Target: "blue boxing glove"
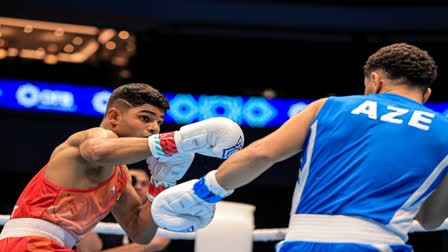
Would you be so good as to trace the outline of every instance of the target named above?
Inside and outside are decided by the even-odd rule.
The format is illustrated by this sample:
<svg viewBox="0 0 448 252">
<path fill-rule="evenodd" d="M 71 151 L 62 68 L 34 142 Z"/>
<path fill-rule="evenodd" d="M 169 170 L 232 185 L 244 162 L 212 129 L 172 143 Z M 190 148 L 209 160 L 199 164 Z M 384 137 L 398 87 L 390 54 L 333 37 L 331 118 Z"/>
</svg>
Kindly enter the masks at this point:
<svg viewBox="0 0 448 252">
<path fill-rule="evenodd" d="M 234 190 L 227 190 L 221 187 L 218 183 L 215 176 L 216 170 L 213 170 L 199 180 L 196 179 L 188 181 L 167 189 L 160 193 L 153 201 L 151 209 L 153 219 L 158 226 L 164 229 L 177 232 L 193 232 L 208 225 L 212 221 L 214 214 L 217 202 L 233 193 Z"/>
</svg>

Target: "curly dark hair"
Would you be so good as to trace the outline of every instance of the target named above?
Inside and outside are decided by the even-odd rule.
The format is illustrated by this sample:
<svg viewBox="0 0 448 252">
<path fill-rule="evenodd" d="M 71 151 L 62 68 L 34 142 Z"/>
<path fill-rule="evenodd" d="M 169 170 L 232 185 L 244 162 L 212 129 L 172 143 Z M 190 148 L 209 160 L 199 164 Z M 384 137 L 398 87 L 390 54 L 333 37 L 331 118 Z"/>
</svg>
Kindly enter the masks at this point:
<svg viewBox="0 0 448 252">
<path fill-rule="evenodd" d="M 437 66 L 433 58 L 425 51 L 415 46 L 405 43 L 397 43 L 383 47 L 369 57 L 363 68 L 365 76 L 367 76 L 373 71 L 378 70 L 382 70 L 387 74 L 390 79 L 394 80 L 402 78 L 407 83 L 410 85 L 420 87 L 425 90 L 427 88 L 431 86 L 431 85 L 437 77 Z"/>
<path fill-rule="evenodd" d="M 160 91 L 148 84 L 142 83 L 130 83 L 119 86 L 115 89 L 109 98 L 107 106 L 107 110 L 114 105 L 117 100 L 123 100 L 130 104 L 133 107 L 142 106 L 140 105 L 148 104 L 152 105 L 160 109 L 165 112 L 170 108 L 168 100 Z"/>
</svg>

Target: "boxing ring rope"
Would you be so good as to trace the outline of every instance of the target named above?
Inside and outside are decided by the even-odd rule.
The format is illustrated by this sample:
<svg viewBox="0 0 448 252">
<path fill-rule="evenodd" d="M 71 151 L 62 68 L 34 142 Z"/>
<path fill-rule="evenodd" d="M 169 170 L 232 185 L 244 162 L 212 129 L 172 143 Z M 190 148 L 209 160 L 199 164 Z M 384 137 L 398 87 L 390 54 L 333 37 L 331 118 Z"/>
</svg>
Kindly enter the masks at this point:
<svg viewBox="0 0 448 252">
<path fill-rule="evenodd" d="M 287 228 L 273 228 L 269 229 L 257 229 L 253 231 L 252 236 L 254 242 L 259 242 L 278 241 L 283 240 L 286 234 Z M 122 228 L 116 223 L 101 222 L 94 228 L 94 232 L 104 234 L 123 235 L 125 234 Z M 159 229 L 156 236 L 165 237 L 172 239 L 185 240 L 194 240 L 196 236 L 196 232 L 189 233 L 185 233 L 173 232 L 163 229 Z M 410 233 L 419 232 L 428 232 L 448 230 L 448 218 L 441 226 L 434 230 L 428 231 L 424 230 L 417 221 L 414 221 L 410 230 Z M 9 215 L 0 215 L 0 226 L 3 226 L 9 218 Z"/>
</svg>

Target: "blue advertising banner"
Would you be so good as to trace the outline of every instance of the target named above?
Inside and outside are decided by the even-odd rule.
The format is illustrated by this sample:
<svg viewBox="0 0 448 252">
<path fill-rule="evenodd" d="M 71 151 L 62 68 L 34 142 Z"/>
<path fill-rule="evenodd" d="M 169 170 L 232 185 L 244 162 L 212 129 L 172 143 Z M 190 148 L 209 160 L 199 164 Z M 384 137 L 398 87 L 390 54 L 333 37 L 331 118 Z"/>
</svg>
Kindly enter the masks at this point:
<svg viewBox="0 0 448 252">
<path fill-rule="evenodd" d="M 208 95 L 178 93 L 164 93 L 170 101 L 171 108 L 167 113 L 165 123 L 186 124 L 212 117 L 221 116 L 228 117 L 243 126 L 259 128 L 264 127 L 277 127 L 292 116 L 301 110 L 313 100 L 307 99 L 288 99 L 240 96 Z M 107 101 L 113 89 L 101 87 L 85 86 L 63 83 L 53 83 L 37 81 L 18 80 L 0 79 L 0 108 L 25 111 L 35 111 L 59 113 L 88 116 L 102 116 L 106 109 Z M 428 107 L 448 116 L 448 102 L 426 103 Z"/>
</svg>

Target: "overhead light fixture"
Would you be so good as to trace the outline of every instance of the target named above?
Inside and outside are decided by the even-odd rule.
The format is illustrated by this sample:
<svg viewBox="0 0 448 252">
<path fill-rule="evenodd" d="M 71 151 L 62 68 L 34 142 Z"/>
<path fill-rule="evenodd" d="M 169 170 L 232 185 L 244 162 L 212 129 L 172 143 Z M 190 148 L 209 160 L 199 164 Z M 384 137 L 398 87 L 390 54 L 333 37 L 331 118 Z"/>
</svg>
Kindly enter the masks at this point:
<svg viewBox="0 0 448 252">
<path fill-rule="evenodd" d="M 33 20 L 4 17 L 0 17 L 0 49 L 2 53 L 0 59 L 5 59 L 15 57 L 19 57 L 32 60 L 41 60 L 48 64 L 55 64 L 59 62 L 79 63 L 94 62 L 100 60 L 116 64 L 116 58 L 120 58 L 119 65 L 123 66 L 127 65 L 129 58 L 135 54 L 135 39 L 134 35 L 127 31 L 118 31 L 112 28 L 99 28 L 94 26 L 90 26 Z"/>
</svg>

